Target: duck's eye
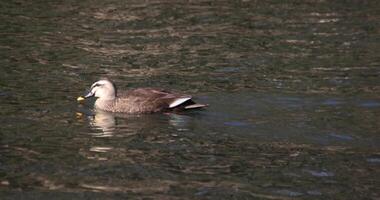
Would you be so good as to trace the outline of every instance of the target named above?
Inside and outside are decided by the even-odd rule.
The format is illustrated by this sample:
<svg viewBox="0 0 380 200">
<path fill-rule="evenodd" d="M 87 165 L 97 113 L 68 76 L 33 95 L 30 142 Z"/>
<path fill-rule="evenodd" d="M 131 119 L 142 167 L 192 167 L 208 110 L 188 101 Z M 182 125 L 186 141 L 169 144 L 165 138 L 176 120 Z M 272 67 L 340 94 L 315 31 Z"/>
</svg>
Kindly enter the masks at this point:
<svg viewBox="0 0 380 200">
<path fill-rule="evenodd" d="M 92 86 L 92 89 L 96 87 L 99 87 L 103 85 L 104 84 L 97 83 L 96 84 Z"/>
</svg>

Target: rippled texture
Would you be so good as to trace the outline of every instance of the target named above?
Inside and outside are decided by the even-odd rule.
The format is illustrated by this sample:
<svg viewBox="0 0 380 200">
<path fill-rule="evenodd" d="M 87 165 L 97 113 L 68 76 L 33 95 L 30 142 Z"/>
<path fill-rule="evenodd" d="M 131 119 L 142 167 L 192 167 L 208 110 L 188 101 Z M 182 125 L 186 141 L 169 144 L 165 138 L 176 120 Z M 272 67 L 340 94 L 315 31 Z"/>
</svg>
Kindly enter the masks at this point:
<svg viewBox="0 0 380 200">
<path fill-rule="evenodd" d="M 380 18 L 377 1 L 191 1 L 56 1 L 52 2 L 16 0 L 0 2 L 0 185 L 0 199 L 76 199 L 80 198 L 99 199 L 151 198 L 160 199 L 378 199 L 380 154 L 379 147 L 380 114 L 379 25 Z M 77 105 L 75 101 L 94 81 L 103 76 L 111 78 L 121 88 L 145 86 L 169 88 L 193 94 L 197 101 L 211 105 L 208 109 L 184 114 L 120 115 L 91 111 L 91 102 L 83 106 Z"/>
</svg>

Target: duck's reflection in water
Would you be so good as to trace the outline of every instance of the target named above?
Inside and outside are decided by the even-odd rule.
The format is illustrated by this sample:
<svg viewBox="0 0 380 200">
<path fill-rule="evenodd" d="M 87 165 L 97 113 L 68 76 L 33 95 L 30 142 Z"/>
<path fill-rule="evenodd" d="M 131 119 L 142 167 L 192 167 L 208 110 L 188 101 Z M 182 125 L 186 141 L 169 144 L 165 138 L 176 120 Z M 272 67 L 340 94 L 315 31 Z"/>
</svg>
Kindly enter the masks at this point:
<svg viewBox="0 0 380 200">
<path fill-rule="evenodd" d="M 77 115 L 83 119 L 87 119 L 91 128 L 96 131 L 91 133 L 94 137 L 104 137 L 123 136 L 134 135 L 142 131 L 155 129 L 158 130 L 163 130 L 168 128 L 173 127 L 178 131 L 185 131 L 189 129 L 188 125 L 190 120 L 191 120 L 191 116 L 181 114 L 171 113 L 148 114 L 136 115 L 118 113 L 114 113 L 102 111 L 97 111 L 85 110 L 81 109 Z"/>
<path fill-rule="evenodd" d="M 89 123 L 92 128 L 96 130 L 100 130 L 100 132 L 92 133 L 97 137 L 108 137 L 113 136 L 115 129 L 116 124 L 116 120 L 115 115 L 114 117 L 112 113 L 109 113 L 101 111 L 94 112 L 94 115 L 90 116 L 88 116 L 89 120 Z"/>
</svg>

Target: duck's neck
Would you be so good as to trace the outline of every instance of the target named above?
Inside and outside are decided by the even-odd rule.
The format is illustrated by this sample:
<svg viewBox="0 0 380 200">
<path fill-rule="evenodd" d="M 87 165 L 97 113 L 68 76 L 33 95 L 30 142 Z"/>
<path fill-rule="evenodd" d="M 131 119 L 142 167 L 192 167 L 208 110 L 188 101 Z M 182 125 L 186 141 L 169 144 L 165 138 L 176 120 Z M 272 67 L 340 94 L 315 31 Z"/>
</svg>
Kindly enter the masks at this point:
<svg viewBox="0 0 380 200">
<path fill-rule="evenodd" d="M 106 110 L 111 110 L 114 104 L 115 104 L 116 98 L 117 97 L 112 97 L 114 98 L 98 98 L 95 102 L 95 108 L 97 109 L 104 110 L 108 111 Z"/>
</svg>

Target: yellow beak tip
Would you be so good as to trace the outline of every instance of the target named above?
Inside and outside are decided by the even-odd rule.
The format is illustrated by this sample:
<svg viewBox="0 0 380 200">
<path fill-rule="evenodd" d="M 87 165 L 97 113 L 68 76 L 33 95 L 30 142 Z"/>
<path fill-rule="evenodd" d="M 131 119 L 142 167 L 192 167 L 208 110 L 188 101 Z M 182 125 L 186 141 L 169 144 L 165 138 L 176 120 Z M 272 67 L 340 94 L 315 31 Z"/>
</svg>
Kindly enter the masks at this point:
<svg viewBox="0 0 380 200">
<path fill-rule="evenodd" d="M 77 98 L 77 101 L 80 102 L 84 101 L 85 98 L 81 96 Z"/>
</svg>

